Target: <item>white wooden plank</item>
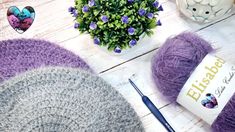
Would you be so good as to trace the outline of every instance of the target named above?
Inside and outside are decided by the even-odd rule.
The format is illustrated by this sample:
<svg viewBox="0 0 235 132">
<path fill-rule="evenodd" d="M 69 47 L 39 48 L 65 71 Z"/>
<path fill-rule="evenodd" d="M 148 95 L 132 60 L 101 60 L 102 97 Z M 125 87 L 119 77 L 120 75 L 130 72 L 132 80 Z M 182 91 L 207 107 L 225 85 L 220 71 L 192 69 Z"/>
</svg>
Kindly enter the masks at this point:
<svg viewBox="0 0 235 132">
<path fill-rule="evenodd" d="M 235 65 L 234 51 L 235 53 L 235 15 L 229 19 L 227 19 L 222 22 L 208 28 L 204 30 L 198 32 L 200 35 L 205 37 L 205 39 L 212 43 L 214 48 L 217 49 L 217 54 L 224 57 L 224 59 L 229 60 L 229 62 L 234 63 Z"/>
</svg>

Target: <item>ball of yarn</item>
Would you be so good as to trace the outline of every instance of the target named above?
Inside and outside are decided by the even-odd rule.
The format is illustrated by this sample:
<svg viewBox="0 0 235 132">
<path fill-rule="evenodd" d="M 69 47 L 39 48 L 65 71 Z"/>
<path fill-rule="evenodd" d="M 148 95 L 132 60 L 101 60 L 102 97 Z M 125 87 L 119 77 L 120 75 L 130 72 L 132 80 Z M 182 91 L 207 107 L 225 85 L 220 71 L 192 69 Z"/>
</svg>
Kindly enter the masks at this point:
<svg viewBox="0 0 235 132">
<path fill-rule="evenodd" d="M 15 40 L 10 40 L 0 41 L 0 82 L 9 78 L 16 75 L 18 73 L 19 73 L 32 69 L 43 66 L 58 66 L 73 67 L 77 67 L 85 69 L 90 70 L 89 66 L 80 57 L 65 49 L 60 47 L 57 45 L 47 41 L 42 40 L 28 39 L 13 39 Z"/>
<path fill-rule="evenodd" d="M 157 87 L 164 96 L 170 101 L 175 102 L 179 93 L 195 68 L 197 67 L 206 55 L 214 50 L 208 42 L 201 38 L 197 35 L 193 33 L 188 32 L 184 32 L 172 38 L 169 38 L 164 44 L 157 52 L 153 58 L 152 63 L 152 73 L 153 79 Z M 213 131 L 218 132 L 231 132 L 235 130 L 235 96 L 233 96 L 228 103 L 224 108 L 212 125 Z"/>
</svg>

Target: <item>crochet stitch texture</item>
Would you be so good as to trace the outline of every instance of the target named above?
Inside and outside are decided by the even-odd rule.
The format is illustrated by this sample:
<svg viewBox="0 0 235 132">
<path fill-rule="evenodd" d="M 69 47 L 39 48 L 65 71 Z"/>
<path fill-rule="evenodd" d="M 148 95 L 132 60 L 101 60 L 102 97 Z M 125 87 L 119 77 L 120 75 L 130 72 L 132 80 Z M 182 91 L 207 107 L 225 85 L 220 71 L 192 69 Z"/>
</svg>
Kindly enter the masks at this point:
<svg viewBox="0 0 235 132">
<path fill-rule="evenodd" d="M 85 69 L 89 69 L 89 66 L 78 56 L 69 51 L 58 46 L 50 42 L 45 41 L 41 40 L 27 39 L 12 39 L 14 40 L 10 40 L 0 41 L 0 82 L 1 82 L 9 78 L 14 76 L 18 73 L 24 72 L 25 71 L 43 66 L 53 66 L 74 67 L 79 67 Z"/>
<path fill-rule="evenodd" d="M 86 71 L 73 68 L 51 67 L 42 68 L 31 70 L 3 82 L 0 86 L 0 131 L 7 132 L 29 131 L 62 132 L 107 132 L 105 131 L 114 132 L 139 132 L 144 131 L 142 124 L 134 110 L 130 105 L 115 89 L 100 78 Z"/>
</svg>

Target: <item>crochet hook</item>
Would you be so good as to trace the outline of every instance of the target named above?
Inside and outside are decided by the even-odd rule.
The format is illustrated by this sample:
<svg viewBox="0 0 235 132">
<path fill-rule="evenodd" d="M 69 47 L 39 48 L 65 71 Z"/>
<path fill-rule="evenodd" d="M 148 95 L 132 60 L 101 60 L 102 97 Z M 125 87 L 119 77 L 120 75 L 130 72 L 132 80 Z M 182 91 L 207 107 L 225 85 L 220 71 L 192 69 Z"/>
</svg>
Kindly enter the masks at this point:
<svg viewBox="0 0 235 132">
<path fill-rule="evenodd" d="M 143 102 L 144 102 L 144 103 L 155 117 L 159 120 L 161 124 L 165 127 L 168 132 L 175 132 L 174 130 L 166 120 L 159 110 L 156 107 L 148 97 L 144 95 L 134 83 L 130 78 L 129 81 L 131 84 L 135 89 L 141 97 Z"/>
</svg>

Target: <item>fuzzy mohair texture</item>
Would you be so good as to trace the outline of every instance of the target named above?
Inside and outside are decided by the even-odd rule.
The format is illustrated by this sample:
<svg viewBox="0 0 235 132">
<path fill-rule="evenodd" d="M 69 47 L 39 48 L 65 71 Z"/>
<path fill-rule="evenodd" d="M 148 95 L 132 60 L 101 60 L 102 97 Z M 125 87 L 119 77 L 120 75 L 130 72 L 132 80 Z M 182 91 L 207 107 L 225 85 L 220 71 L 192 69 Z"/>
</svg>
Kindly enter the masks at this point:
<svg viewBox="0 0 235 132">
<path fill-rule="evenodd" d="M 62 48 L 55 44 L 47 41 L 42 40 L 28 39 L 12 39 L 14 40 L 10 40 L 0 41 L 0 82 L 14 76 L 18 73 L 19 73 L 32 69 L 44 66 L 60 66 L 73 67 L 77 67 L 85 69 L 90 69 L 88 65 L 78 56 L 67 50 L 63 48 Z"/>
<path fill-rule="evenodd" d="M 0 84 L 0 132 L 26 132 L 30 131 L 57 132 L 90 132 L 94 131 L 99 132 L 142 132 L 144 129 L 140 120 L 136 113 L 129 103 L 123 98 L 121 94 L 99 77 L 89 72 L 81 70 L 77 68 L 47 67 L 31 70 L 16 76 Z"/>
<path fill-rule="evenodd" d="M 215 51 L 210 44 L 205 40 L 201 38 L 197 35 L 193 33 L 188 32 L 184 32 L 174 37 L 167 39 L 163 46 L 157 51 L 152 60 L 152 73 L 153 79 L 157 87 L 162 94 L 170 101 L 175 102 L 179 93 L 191 74 L 194 70 L 208 53 Z M 213 123 L 211 127 L 214 132 L 235 132 L 235 94 L 233 96 Z"/>
</svg>

